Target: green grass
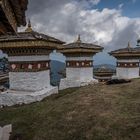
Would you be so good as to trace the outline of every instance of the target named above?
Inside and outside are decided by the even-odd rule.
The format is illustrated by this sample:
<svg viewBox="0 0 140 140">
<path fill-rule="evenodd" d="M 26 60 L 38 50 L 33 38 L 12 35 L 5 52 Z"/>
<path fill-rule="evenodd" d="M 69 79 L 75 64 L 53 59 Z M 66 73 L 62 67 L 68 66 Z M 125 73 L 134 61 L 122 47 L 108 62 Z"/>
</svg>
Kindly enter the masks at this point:
<svg viewBox="0 0 140 140">
<path fill-rule="evenodd" d="M 53 95 L 45 99 L 44 101 L 36 103 L 30 105 L 26 105 L 18 107 L 17 106 L 13 107 L 5 108 L 0 110 L 0 125 L 5 125 L 11 123 L 13 124 L 13 130 L 12 137 L 18 134 L 21 136 L 22 140 L 140 140 L 140 79 L 137 79 L 132 82 L 127 84 L 115 85 L 93 85 L 80 88 L 69 89 L 62 91 L 57 95 Z"/>
</svg>

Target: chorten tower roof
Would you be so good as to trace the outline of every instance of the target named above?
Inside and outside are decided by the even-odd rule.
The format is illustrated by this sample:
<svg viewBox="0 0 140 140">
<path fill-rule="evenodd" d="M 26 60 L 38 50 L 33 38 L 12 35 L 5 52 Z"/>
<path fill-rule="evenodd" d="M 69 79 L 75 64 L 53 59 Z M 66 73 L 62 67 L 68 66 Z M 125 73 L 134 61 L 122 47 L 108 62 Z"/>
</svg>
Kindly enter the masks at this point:
<svg viewBox="0 0 140 140">
<path fill-rule="evenodd" d="M 4 35 L 0 36 L 0 49 L 9 54 L 13 55 L 13 54 L 17 55 L 21 55 L 31 54 L 37 55 L 38 54 L 46 54 L 55 49 L 61 48 L 64 43 L 64 42 L 51 36 L 40 33 L 33 30 L 31 24 L 30 19 L 28 25 L 24 32 L 20 32 L 15 35 L 15 34 Z M 29 50 L 30 48 L 30 51 L 26 51 Z"/>
<path fill-rule="evenodd" d="M 22 48 L 29 47 L 27 48 L 32 47 L 40 47 L 41 49 L 41 45 L 43 48 L 43 46 L 49 48 L 58 48 L 55 46 L 58 46 L 62 44 L 64 44 L 64 42 L 60 40 L 45 34 L 40 33 L 33 30 L 31 24 L 30 20 L 29 19 L 28 25 L 24 32 L 19 32 L 19 33 L 15 35 L 15 34 L 4 35 L 0 36 L 0 49 L 5 48 L 9 48 L 14 47 L 18 48 L 19 47 L 24 47 Z"/>
<path fill-rule="evenodd" d="M 63 49 L 61 49 L 61 52 L 65 54 L 72 53 L 93 53 L 91 54 L 96 53 L 97 53 L 103 50 L 103 46 L 102 48 L 101 46 L 90 43 L 86 43 L 82 42 L 80 35 L 79 34 L 77 40 L 71 43 L 64 45 Z"/>
<path fill-rule="evenodd" d="M 128 41 L 128 46 L 125 48 L 120 49 L 113 51 L 112 50 L 109 54 L 117 58 L 122 58 L 135 57 L 140 57 L 140 47 L 134 47 L 136 48 L 131 47 L 130 43 Z"/>
</svg>

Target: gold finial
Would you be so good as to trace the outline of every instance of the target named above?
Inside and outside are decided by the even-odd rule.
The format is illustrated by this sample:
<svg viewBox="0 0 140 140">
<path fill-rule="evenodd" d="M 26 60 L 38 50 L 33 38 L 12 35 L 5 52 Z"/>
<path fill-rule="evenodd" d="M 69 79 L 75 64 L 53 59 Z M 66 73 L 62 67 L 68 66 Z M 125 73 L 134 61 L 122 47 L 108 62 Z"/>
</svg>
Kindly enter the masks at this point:
<svg viewBox="0 0 140 140">
<path fill-rule="evenodd" d="M 33 31 L 32 28 L 30 18 L 28 21 L 28 26 L 25 31 L 26 32 L 32 32 Z"/>
<path fill-rule="evenodd" d="M 81 43 L 81 38 L 79 33 L 78 38 L 76 41 L 76 43 Z"/>
</svg>

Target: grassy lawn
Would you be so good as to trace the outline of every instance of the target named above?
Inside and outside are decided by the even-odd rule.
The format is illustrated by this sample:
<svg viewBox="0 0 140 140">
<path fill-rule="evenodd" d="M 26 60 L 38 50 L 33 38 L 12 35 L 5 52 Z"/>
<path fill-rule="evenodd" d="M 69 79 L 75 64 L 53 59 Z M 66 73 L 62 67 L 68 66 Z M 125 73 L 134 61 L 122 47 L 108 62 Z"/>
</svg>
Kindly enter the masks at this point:
<svg viewBox="0 0 140 140">
<path fill-rule="evenodd" d="M 21 140 L 140 140 L 140 79 L 137 79 L 132 82 L 127 84 L 115 85 L 93 85 L 85 87 L 65 90 L 60 92 L 60 94 L 51 96 L 45 99 L 44 101 L 36 103 L 30 105 L 26 105 L 18 107 L 17 106 L 8 108 L 0 109 L 0 126 L 13 123 L 13 131 L 12 138 L 16 135 L 21 136 Z"/>
</svg>

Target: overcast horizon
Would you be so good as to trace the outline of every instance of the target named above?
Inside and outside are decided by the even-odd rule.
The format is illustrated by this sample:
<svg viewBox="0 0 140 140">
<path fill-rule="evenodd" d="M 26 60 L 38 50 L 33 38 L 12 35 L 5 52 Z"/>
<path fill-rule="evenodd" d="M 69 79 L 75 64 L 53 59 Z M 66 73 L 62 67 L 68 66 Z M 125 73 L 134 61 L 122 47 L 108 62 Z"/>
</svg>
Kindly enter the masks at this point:
<svg viewBox="0 0 140 140">
<path fill-rule="evenodd" d="M 57 38 L 68 43 L 73 42 L 76 38 L 79 33 L 83 42 L 95 43 L 104 47 L 104 52 L 97 54 L 94 58 L 95 64 L 102 64 L 104 63 L 115 64 L 115 59 L 107 54 L 107 52 L 117 49 L 127 47 L 128 42 L 130 41 L 132 47 L 136 47 L 136 42 L 140 34 L 140 7 L 139 9 L 140 1 L 138 0 L 106 0 L 108 1 L 102 0 L 46 0 L 29 0 L 28 9 L 26 13 L 27 14 L 26 18 L 31 20 L 32 26 L 34 30 Z M 53 59 L 63 60 L 64 58 L 60 56 L 54 56 L 53 54 Z"/>
</svg>

